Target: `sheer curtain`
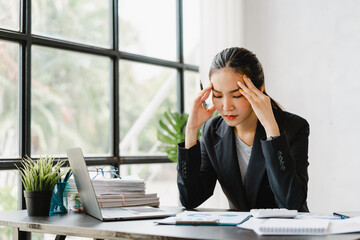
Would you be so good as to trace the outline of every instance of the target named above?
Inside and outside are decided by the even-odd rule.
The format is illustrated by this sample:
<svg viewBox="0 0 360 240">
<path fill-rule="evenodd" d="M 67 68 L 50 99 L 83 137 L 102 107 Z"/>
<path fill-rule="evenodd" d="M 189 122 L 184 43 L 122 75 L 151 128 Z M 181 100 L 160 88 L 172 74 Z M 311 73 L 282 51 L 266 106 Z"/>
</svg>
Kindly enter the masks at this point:
<svg viewBox="0 0 360 240">
<path fill-rule="evenodd" d="M 208 74 L 212 59 L 215 55 L 217 53 L 227 47 L 239 46 L 243 46 L 244 42 L 244 0 L 201 0 L 200 8 L 201 22 L 201 47 L 200 54 L 201 58 L 200 67 L 200 73 L 201 77 L 206 87 L 209 83 Z M 205 207 L 222 208 L 226 209 L 229 207 L 228 202 L 219 184 L 217 184 L 213 196 L 200 206 Z"/>
<path fill-rule="evenodd" d="M 201 20 L 201 58 L 200 71 L 201 77 L 207 85 L 208 83 L 208 73 L 211 62 L 215 54 L 227 47 L 239 46 L 243 46 L 244 42 L 244 13 L 245 15 L 244 6 L 244 0 L 201 0 L 200 10 Z"/>
</svg>

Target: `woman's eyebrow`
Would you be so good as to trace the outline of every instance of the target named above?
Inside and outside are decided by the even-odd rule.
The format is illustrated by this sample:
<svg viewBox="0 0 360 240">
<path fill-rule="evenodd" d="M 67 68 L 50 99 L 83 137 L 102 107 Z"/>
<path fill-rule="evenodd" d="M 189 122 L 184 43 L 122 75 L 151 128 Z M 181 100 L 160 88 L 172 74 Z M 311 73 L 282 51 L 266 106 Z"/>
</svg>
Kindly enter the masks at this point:
<svg viewBox="0 0 360 240">
<path fill-rule="evenodd" d="M 231 93 L 240 92 L 238 91 L 242 88 L 238 88 L 229 92 Z"/>
<path fill-rule="evenodd" d="M 232 90 L 228 93 L 234 93 L 240 91 L 238 90 L 242 88 L 238 88 L 233 90 Z M 215 91 L 213 92 L 222 93 L 219 91 L 214 88 L 211 90 Z"/>
</svg>

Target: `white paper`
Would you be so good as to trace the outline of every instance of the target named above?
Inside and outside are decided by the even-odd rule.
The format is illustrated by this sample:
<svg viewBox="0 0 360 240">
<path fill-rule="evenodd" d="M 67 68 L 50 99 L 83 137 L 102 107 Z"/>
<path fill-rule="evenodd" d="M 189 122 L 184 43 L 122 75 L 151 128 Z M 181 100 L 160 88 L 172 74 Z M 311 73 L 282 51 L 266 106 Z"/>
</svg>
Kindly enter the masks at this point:
<svg viewBox="0 0 360 240">
<path fill-rule="evenodd" d="M 178 221 L 188 222 L 191 226 L 192 221 L 194 223 L 201 224 L 201 222 L 205 222 L 203 223 L 217 221 L 219 226 L 220 225 L 236 225 L 240 223 L 251 214 L 248 212 L 236 212 L 234 211 L 216 212 L 185 211 L 178 214 L 174 217 L 171 217 L 155 221 L 156 223 L 163 224 L 176 224 L 177 220 Z"/>
</svg>

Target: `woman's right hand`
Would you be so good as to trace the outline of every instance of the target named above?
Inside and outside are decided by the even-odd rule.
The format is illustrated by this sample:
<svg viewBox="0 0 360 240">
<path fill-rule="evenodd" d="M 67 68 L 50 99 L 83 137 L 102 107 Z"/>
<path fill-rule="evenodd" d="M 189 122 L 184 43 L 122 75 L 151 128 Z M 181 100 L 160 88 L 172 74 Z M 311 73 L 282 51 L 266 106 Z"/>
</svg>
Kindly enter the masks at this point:
<svg viewBox="0 0 360 240">
<path fill-rule="evenodd" d="M 189 116 L 186 127 L 185 140 L 185 148 L 189 148 L 195 145 L 197 141 L 197 134 L 198 130 L 207 120 L 211 118 L 211 117 L 215 111 L 215 107 L 213 106 L 208 109 L 204 108 L 202 103 L 206 101 L 210 94 L 212 89 L 212 83 L 210 83 L 210 85 L 206 88 L 201 91 L 195 99 L 193 105 L 192 110 Z"/>
</svg>

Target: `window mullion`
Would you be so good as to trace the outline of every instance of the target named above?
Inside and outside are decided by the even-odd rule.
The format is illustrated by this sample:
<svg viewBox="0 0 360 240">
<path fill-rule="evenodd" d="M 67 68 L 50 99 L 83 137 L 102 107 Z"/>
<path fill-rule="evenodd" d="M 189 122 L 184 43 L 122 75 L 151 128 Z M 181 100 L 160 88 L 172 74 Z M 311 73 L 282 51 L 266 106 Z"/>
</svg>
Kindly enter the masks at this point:
<svg viewBox="0 0 360 240">
<path fill-rule="evenodd" d="M 178 112 L 183 113 L 184 111 L 184 69 L 185 71 L 184 62 L 183 41 L 183 5 L 182 0 L 177 0 L 176 3 L 176 19 L 177 19 L 176 23 L 177 35 L 176 33 L 177 45 L 177 56 L 179 61 L 182 66 L 178 71 L 177 84 L 177 90 L 178 102 L 177 106 Z"/>
<path fill-rule="evenodd" d="M 120 155 L 119 148 L 119 143 L 120 139 L 119 134 L 119 125 L 120 121 L 119 116 L 119 54 L 112 58 L 113 63 L 112 76 L 112 107 L 111 105 L 112 113 L 112 132 L 113 138 L 111 142 L 113 154 L 118 161 L 118 166 L 116 166 L 119 172 Z M 119 42 L 118 19 L 118 0 L 113 0 L 112 3 L 113 10 L 112 13 L 113 18 L 112 21 L 112 32 L 113 50 L 119 52 Z"/>
</svg>

